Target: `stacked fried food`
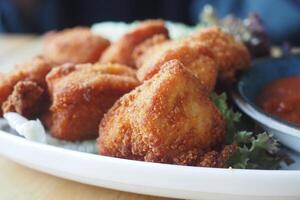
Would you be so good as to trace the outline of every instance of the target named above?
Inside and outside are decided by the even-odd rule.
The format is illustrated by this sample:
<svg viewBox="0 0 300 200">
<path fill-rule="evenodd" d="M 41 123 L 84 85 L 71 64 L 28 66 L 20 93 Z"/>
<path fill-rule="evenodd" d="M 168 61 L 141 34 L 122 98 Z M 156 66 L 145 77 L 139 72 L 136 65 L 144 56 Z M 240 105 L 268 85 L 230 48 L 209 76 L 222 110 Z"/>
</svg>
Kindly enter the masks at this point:
<svg viewBox="0 0 300 200">
<path fill-rule="evenodd" d="M 208 29 L 203 29 L 192 34 L 188 37 L 182 40 L 174 40 L 165 42 L 161 42 L 152 46 L 148 45 L 148 48 L 136 58 L 136 63 L 138 70 L 137 74 L 140 81 L 142 81 L 150 78 L 159 71 L 162 65 L 167 61 L 173 59 L 177 59 L 183 63 L 189 70 L 193 71 L 194 75 L 198 77 L 201 82 L 208 87 L 211 92 L 214 88 L 216 79 L 222 80 L 222 83 L 233 83 L 238 72 L 245 70 L 250 66 L 250 55 L 246 47 L 242 43 L 237 41 L 230 35 L 217 28 L 206 28 Z"/>
<path fill-rule="evenodd" d="M 147 20 L 139 25 L 139 26 L 132 30 L 127 33 L 116 42 L 109 47 L 103 54 L 100 59 L 100 63 L 116 63 L 128 65 L 133 67 L 134 63 L 133 56 L 134 49 L 140 44 L 153 36 L 161 35 L 168 38 L 168 31 L 163 21 L 159 20 Z"/>
<path fill-rule="evenodd" d="M 129 93 L 120 98 L 109 111 L 101 122 L 99 131 L 100 135 L 98 140 L 99 153 L 104 155 L 155 162 L 171 163 L 185 165 L 197 165 L 203 160 L 206 152 L 210 152 L 215 148 L 223 148 L 219 146 L 225 140 L 225 123 L 222 116 L 207 94 L 201 83 L 190 71 L 186 70 L 183 64 L 177 60 L 172 60 L 165 63 L 160 71 L 150 79 Z"/>
<path fill-rule="evenodd" d="M 46 103 L 47 99 L 42 99 L 47 97 L 47 86 L 45 78 L 50 71 L 53 66 L 47 62 L 43 56 L 37 56 L 26 62 L 21 64 L 16 65 L 14 70 L 8 74 L 3 75 L 0 80 L 0 103 L 3 112 L 16 111 L 25 116 L 29 118 L 39 114 L 45 110 Z M 34 93 L 40 97 L 36 97 L 28 99 L 28 93 Z M 32 84 L 27 84 L 30 82 Z M 38 102 L 42 102 L 41 104 Z M 31 85 L 34 84 L 35 86 Z M 31 89 L 27 88 L 30 87 Z"/>
<path fill-rule="evenodd" d="M 109 64 L 105 65 L 97 64 L 82 64 L 78 65 L 66 64 L 53 70 L 47 75 L 46 79 L 51 100 L 51 106 L 45 116 L 44 122 L 49 129 L 52 135 L 60 139 L 76 141 L 77 140 L 92 139 L 97 137 L 99 124 L 104 114 L 114 103 L 118 99 L 123 95 L 136 87 L 139 83 L 135 77 L 134 71 L 129 67 L 117 64 Z"/>
<path fill-rule="evenodd" d="M 246 47 L 230 35 L 217 28 L 208 28 L 200 30 L 181 40 L 170 40 L 164 21 L 160 20 L 146 20 L 132 29 L 117 41 L 111 44 L 107 39 L 93 34 L 88 28 L 77 28 L 65 30 L 48 35 L 45 44 L 43 55 L 38 57 L 16 69 L 12 73 L 2 76 L 0 84 L 0 101 L 3 112 L 17 112 L 29 118 L 39 117 L 52 135 L 60 139 L 73 141 L 99 138 L 97 142 L 99 154 L 109 156 L 146 161 L 197 166 L 224 167 L 226 160 L 236 147 L 233 145 L 225 146 L 226 125 L 223 117 L 210 98 L 211 92 L 215 90 L 217 84 L 232 84 L 239 72 L 248 69 L 250 62 L 250 57 Z"/>
<path fill-rule="evenodd" d="M 85 27 L 78 27 L 71 29 L 66 29 L 62 31 L 58 32 L 51 32 L 46 35 L 45 43 L 43 51 L 45 57 L 51 62 L 55 64 L 63 64 L 68 62 L 76 64 L 85 63 L 95 63 L 99 58 L 104 51 L 110 44 L 108 40 L 98 35 L 94 35 L 89 28 Z"/>
</svg>

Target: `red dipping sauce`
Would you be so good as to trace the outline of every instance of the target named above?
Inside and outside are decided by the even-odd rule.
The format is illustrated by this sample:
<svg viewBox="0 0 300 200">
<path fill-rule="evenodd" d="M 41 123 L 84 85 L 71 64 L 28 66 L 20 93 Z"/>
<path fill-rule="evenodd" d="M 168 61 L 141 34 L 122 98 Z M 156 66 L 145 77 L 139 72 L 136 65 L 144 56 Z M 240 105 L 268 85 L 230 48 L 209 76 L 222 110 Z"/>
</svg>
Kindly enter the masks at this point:
<svg viewBox="0 0 300 200">
<path fill-rule="evenodd" d="M 279 117 L 292 122 L 300 124 L 300 76 L 292 76 L 273 81 L 266 85 L 260 93 L 257 98 L 257 102 L 260 107 L 265 111 Z"/>
</svg>

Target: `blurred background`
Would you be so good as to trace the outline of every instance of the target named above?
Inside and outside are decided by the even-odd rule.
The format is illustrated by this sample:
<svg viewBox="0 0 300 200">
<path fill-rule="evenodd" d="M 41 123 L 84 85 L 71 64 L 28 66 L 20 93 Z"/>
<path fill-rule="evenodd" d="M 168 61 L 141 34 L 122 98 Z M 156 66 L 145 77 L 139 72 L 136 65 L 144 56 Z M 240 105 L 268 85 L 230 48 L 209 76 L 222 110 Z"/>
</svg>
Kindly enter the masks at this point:
<svg viewBox="0 0 300 200">
<path fill-rule="evenodd" d="M 61 29 L 81 25 L 89 26 L 95 23 L 103 21 L 121 21 L 130 22 L 150 18 L 160 18 L 173 21 L 186 23 L 193 26 L 199 22 L 199 15 L 205 5 L 210 3 L 217 11 L 218 17 L 223 17 L 229 14 L 232 14 L 240 18 L 245 18 L 251 13 L 257 13 L 264 25 L 266 32 L 275 44 L 281 44 L 284 42 L 295 45 L 300 45 L 300 0 L 199 0 L 0 0 L 0 33 L 34 33 L 41 34 L 53 29 Z"/>
</svg>

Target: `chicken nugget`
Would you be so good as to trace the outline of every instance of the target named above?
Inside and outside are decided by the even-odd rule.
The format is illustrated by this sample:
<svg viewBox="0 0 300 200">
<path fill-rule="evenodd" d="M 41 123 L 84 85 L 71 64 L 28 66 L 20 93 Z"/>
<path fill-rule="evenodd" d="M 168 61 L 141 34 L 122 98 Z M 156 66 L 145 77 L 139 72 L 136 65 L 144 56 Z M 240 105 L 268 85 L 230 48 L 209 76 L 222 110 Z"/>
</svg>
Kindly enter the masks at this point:
<svg viewBox="0 0 300 200">
<path fill-rule="evenodd" d="M 213 52 L 215 56 L 215 60 L 217 63 L 219 71 L 219 79 L 229 83 L 234 81 L 237 73 L 240 71 L 245 70 L 250 66 L 250 54 L 247 48 L 243 43 L 238 41 L 231 35 L 221 30 L 220 28 L 213 27 L 209 28 L 203 29 L 192 34 L 188 39 L 192 42 L 200 42 L 205 45 Z"/>
<path fill-rule="evenodd" d="M 46 38 L 44 44 L 43 55 L 51 62 L 55 64 L 62 64 L 70 62 L 75 64 L 84 63 L 94 63 L 98 60 L 102 53 L 110 44 L 108 40 L 98 35 L 93 34 L 89 28 L 85 27 L 74 27 L 76 28 L 62 30 L 57 32 L 51 32 Z"/>
<path fill-rule="evenodd" d="M 135 47 L 133 52 L 132 55 L 134 62 L 135 66 L 138 67 L 142 65 L 143 60 L 140 60 L 140 59 L 145 52 L 150 48 L 158 44 L 161 44 L 169 40 L 169 39 L 166 35 L 162 34 L 157 34 L 152 37 L 146 40 L 140 44 Z"/>
<path fill-rule="evenodd" d="M 134 67 L 134 61 L 133 56 L 132 54 L 136 46 L 151 37 L 158 34 L 162 34 L 166 36 L 168 39 L 168 31 L 163 20 L 147 20 L 142 22 L 135 28 L 127 33 L 116 42 L 109 47 L 103 54 L 100 59 L 101 64 L 102 63 L 118 63 L 123 64 Z"/>
<path fill-rule="evenodd" d="M 217 79 L 218 71 L 214 57 L 211 51 L 205 46 L 201 44 L 197 43 L 191 43 L 187 41 L 183 40 L 173 41 L 165 42 L 161 44 L 155 45 L 151 47 L 142 54 L 139 58 L 139 62 L 140 66 L 137 72 L 137 76 L 140 81 L 146 80 L 150 78 L 158 72 L 164 66 L 169 66 L 164 64 L 164 63 L 173 59 L 177 59 L 178 60 L 200 80 L 201 84 L 205 87 L 208 95 L 213 90 Z"/>
<path fill-rule="evenodd" d="M 2 104 L 2 109 L 3 113 L 10 112 L 16 112 L 28 118 L 32 118 L 37 116 L 47 109 L 47 93 L 46 95 L 44 89 L 40 87 L 37 83 L 30 81 L 19 81 L 14 87 L 14 88 L 13 92 L 9 95 L 8 99 Z"/>
<path fill-rule="evenodd" d="M 51 134 L 58 138 L 71 141 L 92 139 L 97 137 L 98 127 L 103 115 L 114 103 L 120 97 L 134 88 L 139 84 L 135 76 L 135 72 L 126 66 L 114 64 L 81 64 L 79 65 L 67 64 L 53 69 L 46 77 L 49 93 L 51 96 L 51 105 L 48 113 L 44 116 L 43 121 L 47 128 L 49 128 Z"/>
<path fill-rule="evenodd" d="M 177 164 L 184 165 L 196 165 L 203 153 L 209 151 L 223 142 L 225 135 L 225 123 L 222 115 L 213 103 L 207 96 L 198 79 L 191 74 L 178 60 L 170 60 L 157 74 L 129 93 L 120 98 L 108 112 L 101 122 L 99 130 L 99 137 L 97 141 L 98 150 L 101 155 L 146 161 Z"/>
<path fill-rule="evenodd" d="M 32 81 L 39 85 L 41 87 L 45 89 L 46 89 L 47 85 L 46 84 L 45 77 L 47 74 L 52 68 L 52 67 L 43 57 L 39 56 L 32 58 L 31 60 L 21 64 L 16 65 L 16 68 L 11 72 L 2 76 L 0 80 L 0 105 L 2 106 L 3 102 L 7 100 L 8 96 L 12 93 L 14 86 L 20 81 Z"/>
</svg>

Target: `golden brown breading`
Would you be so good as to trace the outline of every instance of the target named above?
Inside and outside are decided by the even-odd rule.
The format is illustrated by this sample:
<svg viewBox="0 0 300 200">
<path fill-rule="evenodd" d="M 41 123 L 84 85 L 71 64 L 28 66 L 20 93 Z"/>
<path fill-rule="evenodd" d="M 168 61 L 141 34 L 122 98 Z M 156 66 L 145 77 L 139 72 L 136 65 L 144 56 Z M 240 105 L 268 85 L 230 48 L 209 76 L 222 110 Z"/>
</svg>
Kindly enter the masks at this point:
<svg viewBox="0 0 300 200">
<path fill-rule="evenodd" d="M 79 140 L 92 139 L 97 137 L 98 130 L 98 126 L 104 114 L 114 103 L 117 99 L 137 86 L 139 83 L 135 77 L 135 71 L 125 66 L 116 64 L 83 64 L 79 65 L 67 64 L 53 69 L 46 77 L 47 82 L 52 101 L 49 111 L 44 118 L 45 125 L 50 129 L 50 133 L 54 136 L 61 139 L 74 141 Z"/>
<path fill-rule="evenodd" d="M 68 62 L 77 64 L 80 63 L 93 63 L 97 61 L 101 55 L 104 50 L 110 45 L 110 42 L 106 39 L 98 35 L 94 35 L 89 28 L 85 27 L 76 27 L 71 29 L 66 29 L 62 31 L 56 32 L 52 32 L 46 36 L 43 53 L 46 58 L 51 62 L 55 64 L 63 64 Z"/>
<path fill-rule="evenodd" d="M 47 98 L 44 89 L 40 87 L 37 83 L 30 81 L 19 81 L 14 87 L 14 88 L 13 92 L 9 95 L 8 99 L 3 103 L 2 107 L 3 113 L 10 112 L 16 112 L 28 118 L 31 118 L 36 117 L 44 111 L 46 110 L 47 106 Z"/>
<path fill-rule="evenodd" d="M 198 161 L 197 166 L 206 167 L 211 167 L 222 168 L 226 167 L 226 163 L 230 156 L 236 151 L 237 147 L 237 145 L 236 144 L 232 144 L 230 145 L 226 145 L 219 150 L 220 151 L 214 150 L 210 151 L 204 154 Z"/>
<path fill-rule="evenodd" d="M 127 33 L 116 42 L 109 47 L 103 54 L 100 59 L 101 64 L 102 63 L 117 63 L 124 64 L 130 66 L 134 66 L 134 63 L 132 55 L 133 52 L 135 47 L 144 41 L 153 36 L 158 34 L 162 34 L 168 37 L 168 31 L 163 20 L 147 20 L 145 21 L 140 23 L 136 28 L 132 30 Z"/>
<path fill-rule="evenodd" d="M 157 74 L 129 93 L 120 98 L 108 112 L 101 122 L 99 130 L 99 137 L 97 141 L 99 153 L 103 155 L 154 162 L 171 163 L 185 165 L 196 165 L 202 153 L 210 150 L 224 141 L 225 133 L 225 125 L 224 120 L 221 114 L 206 94 L 199 81 L 177 60 L 173 60 L 166 63 L 164 67 Z"/>
<path fill-rule="evenodd" d="M 163 43 L 169 40 L 170 39 L 166 36 L 168 35 L 161 34 L 157 34 L 152 37 L 146 40 L 140 44 L 135 47 L 133 52 L 132 55 L 134 62 L 136 67 L 138 67 L 142 65 L 142 60 L 140 60 L 141 57 L 149 48 L 154 46 L 155 45 Z"/>
<path fill-rule="evenodd" d="M 243 43 L 238 41 L 231 35 L 224 32 L 219 28 L 214 27 L 210 28 L 203 29 L 197 32 L 192 34 L 188 39 L 192 42 L 200 42 L 207 46 L 214 54 L 219 70 L 220 79 L 225 81 L 230 82 L 234 81 L 237 72 L 242 70 L 246 70 L 250 65 L 250 54 L 247 48 Z"/>
<path fill-rule="evenodd" d="M 168 66 L 163 64 L 170 60 L 175 59 L 179 60 L 189 70 L 197 77 L 206 89 L 208 94 L 213 90 L 216 82 L 218 71 L 212 52 L 205 46 L 198 43 L 192 43 L 188 41 L 182 40 L 177 41 L 171 41 L 156 45 L 152 46 L 139 57 L 139 64 L 141 65 L 137 73 L 138 79 L 141 81 L 147 80 L 157 73 L 163 66 Z"/>
<path fill-rule="evenodd" d="M 0 104 L 2 107 L 2 103 L 7 100 L 8 96 L 10 95 L 13 90 L 14 86 L 20 81 L 31 81 L 35 82 L 40 86 L 43 88 L 46 88 L 46 84 L 45 77 L 46 75 L 51 69 L 52 68 L 44 58 L 40 56 L 36 56 L 38 57 L 35 57 L 31 60 L 27 62 L 20 64 L 18 64 L 14 70 L 8 74 L 4 75 L 3 76 L 0 80 Z"/>
</svg>

